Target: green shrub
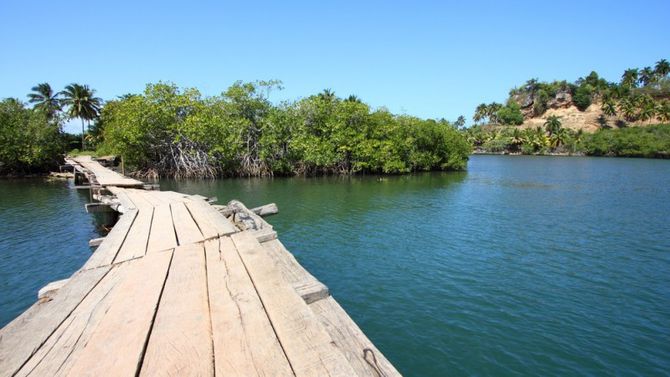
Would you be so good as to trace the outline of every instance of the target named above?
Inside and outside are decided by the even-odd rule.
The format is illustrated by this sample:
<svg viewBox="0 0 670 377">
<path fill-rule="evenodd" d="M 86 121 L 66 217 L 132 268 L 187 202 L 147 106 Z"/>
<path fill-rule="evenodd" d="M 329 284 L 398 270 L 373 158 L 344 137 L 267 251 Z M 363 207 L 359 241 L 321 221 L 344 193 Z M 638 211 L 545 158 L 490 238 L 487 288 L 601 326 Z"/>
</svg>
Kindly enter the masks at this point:
<svg viewBox="0 0 670 377">
<path fill-rule="evenodd" d="M 501 108 L 496 114 L 500 122 L 505 125 L 521 125 L 524 120 L 523 114 L 521 113 L 519 105 L 514 102 L 510 102 L 509 104 Z"/>
<path fill-rule="evenodd" d="M 575 105 L 580 111 L 584 111 L 591 105 L 592 101 L 592 90 L 588 86 L 584 85 L 576 88 L 576 89 L 573 95 L 573 101 Z"/>
</svg>

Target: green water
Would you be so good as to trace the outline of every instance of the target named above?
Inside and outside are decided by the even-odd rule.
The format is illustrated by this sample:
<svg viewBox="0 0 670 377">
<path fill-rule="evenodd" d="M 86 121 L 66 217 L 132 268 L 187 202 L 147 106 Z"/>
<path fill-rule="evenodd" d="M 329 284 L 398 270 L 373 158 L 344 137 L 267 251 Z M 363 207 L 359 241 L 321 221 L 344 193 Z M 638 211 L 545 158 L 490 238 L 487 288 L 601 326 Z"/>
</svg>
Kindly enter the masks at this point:
<svg viewBox="0 0 670 377">
<path fill-rule="evenodd" d="M 669 375 L 670 367 L 670 160 L 473 156 L 466 173 L 431 173 L 400 177 L 253 179 L 175 182 L 161 181 L 161 188 L 218 197 L 221 203 L 235 197 L 252 206 L 276 201 L 281 213 L 269 219 L 286 245 L 309 271 L 330 287 L 334 297 L 401 372 L 408 376 L 607 375 Z M 65 246 L 59 236 L 50 241 L 26 239 L 19 230 L 44 219 L 30 206 L 13 205 L 4 183 L 0 181 L 0 195 L 3 199 L 0 223 L 13 225 L 0 231 L 1 320 L 6 321 L 22 310 L 21 305 L 6 306 L 6 301 L 28 305 L 34 298 L 33 279 L 52 280 L 43 277 L 77 268 L 85 251 Z M 46 234 L 60 224 L 76 243 L 80 226 L 88 238 L 95 225 L 81 208 L 82 195 L 60 188 L 39 189 L 35 192 L 13 192 L 22 197 L 40 196 L 61 198 L 43 203 L 55 213 L 65 212 L 64 216 L 55 216 L 37 233 Z M 58 251 L 57 258 L 38 264 L 45 256 L 37 241 Z M 13 265 L 18 258 L 27 260 L 20 266 Z"/>
</svg>

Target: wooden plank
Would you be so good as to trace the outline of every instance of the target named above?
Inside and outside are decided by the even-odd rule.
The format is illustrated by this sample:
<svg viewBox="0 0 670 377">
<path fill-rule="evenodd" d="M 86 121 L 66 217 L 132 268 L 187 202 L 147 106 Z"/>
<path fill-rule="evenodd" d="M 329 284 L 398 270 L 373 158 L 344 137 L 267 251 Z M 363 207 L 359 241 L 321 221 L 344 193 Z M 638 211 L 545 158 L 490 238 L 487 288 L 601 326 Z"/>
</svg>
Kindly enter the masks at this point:
<svg viewBox="0 0 670 377">
<path fill-rule="evenodd" d="M 219 234 L 217 228 L 209 221 L 209 217 L 206 211 L 206 209 L 199 205 L 194 202 L 187 202 L 185 204 L 193 218 L 197 224 L 202 234 L 205 239 L 217 238 Z"/>
<path fill-rule="evenodd" d="M 21 369 L 15 377 L 28 376 L 58 376 L 67 374 L 74 360 L 78 357 L 79 353 L 86 345 L 100 320 L 109 309 L 112 297 L 110 293 L 123 278 L 134 261 L 113 266 L 109 272 L 84 299 L 73 312 L 58 328 L 47 341 Z"/>
<path fill-rule="evenodd" d="M 181 203 L 189 201 L 189 195 L 172 191 L 160 191 L 161 195 L 172 203 Z"/>
<path fill-rule="evenodd" d="M 255 289 L 230 238 L 226 237 L 219 240 L 210 240 L 205 242 L 209 291 L 215 362 L 215 376 L 292 376 L 293 373 Z"/>
<path fill-rule="evenodd" d="M 128 210 L 137 209 L 134 203 L 130 198 L 127 193 L 127 189 L 120 188 L 113 186 L 108 186 L 107 189 L 109 191 L 114 195 L 115 195 L 117 199 L 123 208 L 120 212 L 124 212 Z"/>
<path fill-rule="evenodd" d="M 69 375 L 78 376 L 84 375 L 91 376 L 107 375 L 128 376 L 136 375 L 139 366 L 144 353 L 144 349 L 163 288 L 173 253 L 169 251 L 150 254 L 132 264 L 126 276 L 115 289 L 107 310 L 94 330 L 84 348 L 79 351 L 77 357 L 73 362 Z"/>
<path fill-rule="evenodd" d="M 284 246 L 279 240 L 275 239 L 261 244 L 267 250 L 274 263 L 280 271 L 285 280 L 290 283 L 296 291 L 305 301 L 308 304 L 327 297 L 330 295 L 328 287 L 319 281 L 299 264 L 295 258 Z"/>
<path fill-rule="evenodd" d="M 354 376 L 355 372 L 306 303 L 282 277 L 281 273 L 267 252 L 250 232 L 240 232 L 231 236 L 243 263 L 251 278 L 280 342 L 296 376 Z"/>
<path fill-rule="evenodd" d="M 154 251 L 166 250 L 175 248 L 177 245 L 177 241 L 170 208 L 169 204 L 164 204 L 155 207 L 153 217 L 147 248 L 147 253 Z"/>
<path fill-rule="evenodd" d="M 109 271 L 109 267 L 100 268 L 77 272 L 71 277 L 70 281 L 55 293 L 50 300 L 37 302 L 21 315 L 0 330 L 0 377 L 12 376 L 40 347 L 58 327 L 73 311 L 90 291 L 105 275 Z"/>
<path fill-rule="evenodd" d="M 39 300 L 52 297 L 53 295 L 69 281 L 69 278 L 65 279 L 50 282 L 39 290 L 37 296 Z"/>
<path fill-rule="evenodd" d="M 337 302 L 331 297 L 329 297 L 309 305 L 311 309 L 335 342 L 336 346 L 340 349 L 356 372 L 356 376 L 368 376 L 373 377 L 384 376 L 389 377 L 401 375 L 365 335 L 362 331 Z"/>
<path fill-rule="evenodd" d="M 141 375 L 179 376 L 209 376 L 214 374 L 211 326 L 210 320 L 207 287 L 207 281 L 204 250 L 202 244 L 192 244 L 175 248 L 173 259 L 150 337 L 142 366 Z"/>
<path fill-rule="evenodd" d="M 146 210 L 150 209 L 155 206 L 145 197 L 143 190 L 131 189 L 126 189 L 122 191 L 130 198 L 130 199 L 139 210 Z"/>
<path fill-rule="evenodd" d="M 160 191 L 149 191 L 143 190 L 142 192 L 142 196 L 149 202 L 154 206 L 164 205 L 165 204 L 169 204 L 169 201 L 161 195 L 160 196 Z"/>
<path fill-rule="evenodd" d="M 198 242 L 203 240 L 203 236 L 184 203 L 173 203 L 169 206 L 171 207 L 173 221 L 176 232 L 178 244 L 181 245 Z"/>
<path fill-rule="evenodd" d="M 153 207 L 149 207 L 147 208 L 141 207 L 133 224 L 129 231 L 127 236 L 116 257 L 113 263 L 118 263 L 139 257 L 143 257 L 146 253 L 149 236 L 152 222 L 153 212 Z"/>
<path fill-rule="evenodd" d="M 223 236 L 238 232 L 238 228 L 233 224 L 230 221 L 211 205 L 201 200 L 193 200 L 187 204 L 190 210 L 192 207 L 193 209 L 198 208 L 200 213 L 204 216 L 209 223 L 215 228 L 219 236 Z"/>
<path fill-rule="evenodd" d="M 121 216 L 100 246 L 96 250 L 88 260 L 83 267 L 83 269 L 89 269 L 112 264 L 119 250 L 123 244 L 132 225 L 137 215 L 138 211 L 136 210 L 131 210 Z"/>
</svg>

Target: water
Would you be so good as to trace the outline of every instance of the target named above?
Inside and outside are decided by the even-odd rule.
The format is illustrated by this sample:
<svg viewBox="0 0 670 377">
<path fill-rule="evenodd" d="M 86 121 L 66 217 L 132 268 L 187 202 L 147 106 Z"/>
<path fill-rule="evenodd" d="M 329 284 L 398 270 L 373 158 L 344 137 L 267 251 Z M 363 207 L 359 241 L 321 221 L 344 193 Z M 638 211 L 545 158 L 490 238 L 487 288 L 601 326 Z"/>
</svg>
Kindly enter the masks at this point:
<svg viewBox="0 0 670 377">
<path fill-rule="evenodd" d="M 84 205 L 89 202 L 89 191 L 68 189 L 69 183 L 65 181 L 56 181 L 50 182 L 43 179 L 21 179 L 17 180 L 0 180 L 0 326 L 3 326 L 35 302 L 37 298 L 37 291 L 51 281 L 67 278 L 84 264 L 91 254 L 91 250 L 88 246 L 88 240 L 99 236 L 96 218 L 85 213 Z"/>
<path fill-rule="evenodd" d="M 336 299 L 402 373 L 415 376 L 475 375 L 486 376 L 529 375 L 669 375 L 670 367 L 670 161 L 621 159 L 473 156 L 467 173 L 431 173 L 397 177 L 256 179 L 185 182 L 163 181 L 161 188 L 218 197 L 222 202 L 238 197 L 250 207 L 276 201 L 281 213 L 269 219 L 286 245 L 309 271 L 328 286 Z M 86 198 L 67 190 L 50 187 L 30 192 L 25 189 L 9 192 L 24 198 L 41 197 L 60 198 L 45 203 L 55 215 L 31 239 L 20 233 L 30 222 L 46 221 L 34 207 L 6 197 L 6 182 L 0 182 L 3 201 L 0 222 L 15 229 L 0 231 L 0 289 L 3 321 L 22 311 L 4 302 L 31 303 L 38 285 L 32 279 L 46 276 L 46 282 L 60 277 L 54 275 L 82 264 L 85 253 L 72 242 L 47 264 L 36 246 L 47 230 L 54 231 L 67 220 L 65 235 L 77 234 L 76 225 L 86 229 L 79 246 L 82 250 L 95 225 L 80 207 Z M 26 261 L 18 268 L 13 256 L 18 248 Z"/>
</svg>

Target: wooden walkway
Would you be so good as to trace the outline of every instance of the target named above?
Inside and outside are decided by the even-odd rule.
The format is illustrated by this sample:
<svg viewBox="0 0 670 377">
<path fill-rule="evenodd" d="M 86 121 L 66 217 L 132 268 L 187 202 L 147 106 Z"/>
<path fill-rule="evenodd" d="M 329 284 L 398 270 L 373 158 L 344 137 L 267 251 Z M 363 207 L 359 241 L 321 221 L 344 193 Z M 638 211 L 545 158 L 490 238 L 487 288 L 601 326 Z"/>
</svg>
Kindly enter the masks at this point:
<svg viewBox="0 0 670 377">
<path fill-rule="evenodd" d="M 118 222 L 83 267 L 58 289 L 48 294 L 0 331 L 0 376 L 138 376 L 395 376 L 400 375 L 330 295 L 327 288 L 304 269 L 283 246 L 270 225 L 264 222 L 257 230 L 243 230 L 200 197 L 171 192 L 149 191 L 107 186 L 125 210 Z"/>
<path fill-rule="evenodd" d="M 104 187 L 110 186 L 121 187 L 142 187 L 144 184 L 140 181 L 126 177 L 112 170 L 105 168 L 89 156 L 81 156 L 70 159 L 66 159 L 66 162 L 75 167 L 75 169 L 85 173 L 92 185 L 98 185 Z"/>
</svg>

